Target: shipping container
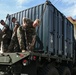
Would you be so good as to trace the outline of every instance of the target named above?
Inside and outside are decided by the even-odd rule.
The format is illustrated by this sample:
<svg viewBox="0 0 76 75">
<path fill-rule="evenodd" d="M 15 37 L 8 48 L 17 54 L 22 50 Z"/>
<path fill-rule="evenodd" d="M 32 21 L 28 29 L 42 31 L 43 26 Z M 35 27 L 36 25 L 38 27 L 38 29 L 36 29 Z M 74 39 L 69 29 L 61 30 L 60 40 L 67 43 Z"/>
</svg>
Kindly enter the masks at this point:
<svg viewBox="0 0 76 75">
<path fill-rule="evenodd" d="M 75 54 L 76 56 L 74 46 L 75 43 L 74 40 L 74 28 L 72 23 L 70 23 L 68 19 L 58 10 L 57 9 L 51 2 L 47 1 L 45 3 L 32 7 L 16 13 L 10 15 L 9 13 L 6 18 L 6 22 L 9 26 L 12 31 L 14 27 L 14 26 L 12 22 L 11 21 L 12 17 L 18 18 L 17 19 L 20 23 L 21 26 L 22 24 L 22 18 L 25 17 L 30 19 L 34 21 L 36 19 L 40 19 L 41 21 L 40 26 L 36 28 L 37 35 L 36 39 L 35 48 L 33 51 L 34 52 L 17 53 L 4 53 L 3 57 L 1 54 L 0 64 L 0 68 L 2 72 L 3 70 L 5 74 L 7 70 L 7 67 L 11 70 L 9 71 L 8 75 L 10 75 L 9 73 L 15 74 L 13 73 L 16 73 L 14 72 L 19 73 L 15 75 L 19 75 L 23 73 L 27 73 L 27 75 L 71 75 L 71 71 L 74 66 L 76 69 L 75 64 Z M 9 62 L 8 59 L 6 63 L 6 60 L 2 60 L 2 58 L 5 59 L 7 59 L 7 58 L 11 60 L 11 62 Z M 2 66 L 5 67 L 5 72 L 2 67 Z M 23 61 L 25 61 L 23 65 L 22 66 Z M 4 57 L 7 56 L 6 58 Z M 5 66 L 6 64 L 7 66 Z"/>
<path fill-rule="evenodd" d="M 57 56 L 61 55 L 59 56 L 63 56 L 71 58 L 72 57 L 73 59 L 73 41 L 74 41 L 73 37 L 74 37 L 72 33 L 73 33 L 73 26 L 62 13 L 55 8 L 50 2 L 48 5 L 43 4 L 27 9 L 24 10 L 16 13 L 14 14 L 8 15 L 9 17 L 9 22 L 7 17 L 6 22 L 7 20 L 10 26 L 10 29 L 13 29 L 14 26 L 11 22 L 12 17 L 16 17 L 17 19 L 20 23 L 21 26 L 22 22 L 22 18 L 25 17 L 30 19 L 34 21 L 36 19 L 41 19 L 40 27 L 38 28 L 37 26 L 36 30 L 38 39 L 37 38 L 35 49 L 39 50 L 37 49 L 42 48 L 45 52 L 49 52 L 47 53 L 52 54 Z M 40 39 L 40 43 L 38 42 Z M 44 10 L 45 8 L 45 12 Z"/>
</svg>

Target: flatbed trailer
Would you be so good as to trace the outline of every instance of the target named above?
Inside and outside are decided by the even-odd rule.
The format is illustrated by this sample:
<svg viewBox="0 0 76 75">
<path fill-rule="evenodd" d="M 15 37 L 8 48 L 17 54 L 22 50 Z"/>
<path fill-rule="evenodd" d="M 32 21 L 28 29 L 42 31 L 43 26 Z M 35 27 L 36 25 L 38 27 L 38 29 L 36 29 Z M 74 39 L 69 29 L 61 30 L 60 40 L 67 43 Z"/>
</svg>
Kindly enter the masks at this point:
<svg viewBox="0 0 76 75">
<path fill-rule="evenodd" d="M 13 74 L 18 75 L 24 74 L 25 75 L 25 74 L 30 75 L 39 75 L 42 73 L 40 72 L 41 70 L 45 71 L 43 70 L 45 66 L 46 68 L 47 66 L 50 67 L 50 66 L 54 68 L 57 68 L 61 65 L 57 65 L 55 64 L 59 64 L 59 63 L 63 65 L 63 64 L 67 64 L 66 65 L 70 63 L 71 65 L 73 63 L 73 59 L 71 59 L 63 57 L 64 58 L 61 57 L 50 55 L 46 53 L 42 52 L 44 51 L 32 52 L 27 51 L 24 53 L 18 53 L 20 52 L 14 53 L 6 53 L 0 54 L 0 74 L 5 75 L 15 75 Z"/>
</svg>

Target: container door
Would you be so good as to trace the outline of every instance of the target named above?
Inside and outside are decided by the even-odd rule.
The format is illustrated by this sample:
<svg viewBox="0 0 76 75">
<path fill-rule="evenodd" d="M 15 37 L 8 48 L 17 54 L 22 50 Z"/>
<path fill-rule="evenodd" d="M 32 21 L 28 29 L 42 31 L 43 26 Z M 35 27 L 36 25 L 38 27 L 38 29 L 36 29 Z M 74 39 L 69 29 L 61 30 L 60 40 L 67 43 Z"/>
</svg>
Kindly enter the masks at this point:
<svg viewBox="0 0 76 75">
<path fill-rule="evenodd" d="M 48 53 L 55 54 L 54 47 L 54 8 L 55 7 L 51 6 L 49 8 L 49 22 L 48 20 L 49 24 L 49 40 L 48 43 L 49 41 L 48 48 Z"/>
<path fill-rule="evenodd" d="M 73 25 L 70 24 L 70 47 L 71 53 L 70 51 L 71 55 L 71 58 L 73 58 L 73 35 L 74 37 L 73 30 Z"/>
<path fill-rule="evenodd" d="M 54 13 L 54 26 L 53 24 L 54 28 L 54 45 L 55 55 L 57 55 L 58 48 L 57 43 L 58 45 L 58 37 L 57 39 L 58 33 L 58 25 L 57 21 L 58 23 L 57 16 L 58 18 L 57 13 L 58 12 L 55 8 Z"/>
<path fill-rule="evenodd" d="M 67 21 L 65 17 L 64 20 L 64 53 L 63 51 L 64 56 L 67 56 Z"/>
<path fill-rule="evenodd" d="M 62 16 L 59 12 L 58 17 L 58 21 L 59 19 L 58 23 L 59 27 L 58 32 L 58 39 L 59 43 L 58 48 L 58 55 L 62 55 Z"/>
</svg>

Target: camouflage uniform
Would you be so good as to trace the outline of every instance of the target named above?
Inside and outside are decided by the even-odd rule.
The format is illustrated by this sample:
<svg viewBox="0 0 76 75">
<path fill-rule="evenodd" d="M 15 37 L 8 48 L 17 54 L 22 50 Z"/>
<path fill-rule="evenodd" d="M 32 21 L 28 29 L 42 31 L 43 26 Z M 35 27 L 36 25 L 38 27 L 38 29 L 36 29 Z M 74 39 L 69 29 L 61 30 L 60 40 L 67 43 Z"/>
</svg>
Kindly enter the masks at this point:
<svg viewBox="0 0 76 75">
<path fill-rule="evenodd" d="M 21 50 L 27 50 L 25 49 L 29 50 L 33 50 L 34 45 L 35 41 L 36 33 L 35 32 L 35 28 L 32 26 L 33 22 L 29 19 L 27 19 L 26 22 L 27 25 L 25 30 L 21 25 L 19 28 L 18 27 L 17 34 L 19 45 Z"/>
<path fill-rule="evenodd" d="M 11 38 L 11 32 L 8 25 L 4 25 L 6 26 L 3 28 L 4 32 L 3 31 L 2 38 L 3 46 L 3 50 L 5 53 L 8 49 L 8 48 Z M 5 29 L 6 27 L 7 29 L 6 31 Z"/>
<path fill-rule="evenodd" d="M 0 28 L 0 43 L 2 40 L 2 30 Z"/>
<path fill-rule="evenodd" d="M 8 48 L 8 52 L 19 52 L 20 51 L 18 42 L 17 37 L 17 28 L 15 32 L 13 29 L 13 34 L 12 35 L 10 44 Z"/>
<path fill-rule="evenodd" d="M 2 30 L 0 28 L 0 47 L 1 47 L 2 35 Z"/>
<path fill-rule="evenodd" d="M 20 49 L 19 48 L 17 37 L 17 34 L 14 32 L 12 36 L 10 44 L 8 48 L 8 52 L 19 52 Z"/>
</svg>

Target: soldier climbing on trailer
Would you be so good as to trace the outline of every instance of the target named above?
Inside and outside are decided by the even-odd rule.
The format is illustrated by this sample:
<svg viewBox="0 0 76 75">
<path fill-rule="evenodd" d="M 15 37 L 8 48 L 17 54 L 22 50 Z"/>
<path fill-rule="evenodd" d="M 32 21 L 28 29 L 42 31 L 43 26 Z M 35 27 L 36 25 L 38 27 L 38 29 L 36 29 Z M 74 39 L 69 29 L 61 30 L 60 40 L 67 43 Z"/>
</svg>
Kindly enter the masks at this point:
<svg viewBox="0 0 76 75">
<path fill-rule="evenodd" d="M 37 19 L 33 22 L 32 20 L 25 18 L 23 18 L 23 22 L 22 26 L 19 27 L 17 31 L 17 35 L 19 43 L 20 48 L 22 52 L 25 52 L 27 50 L 33 50 L 33 49 L 35 42 L 36 36 L 35 27 L 39 25 L 39 20 Z"/>
<path fill-rule="evenodd" d="M 12 35 L 10 45 L 8 47 L 8 51 L 6 52 L 20 52 L 20 50 L 17 37 L 17 30 L 20 25 L 19 22 L 15 22 L 15 26 L 13 30 L 13 34 Z"/>
<path fill-rule="evenodd" d="M 12 35 L 11 30 L 10 30 L 8 25 L 3 21 L 5 20 L 1 20 L 0 22 L 2 26 L 3 24 L 2 34 L 2 38 L 3 48 L 3 52 L 7 52 L 9 44 L 10 44 L 11 36 Z"/>
</svg>

